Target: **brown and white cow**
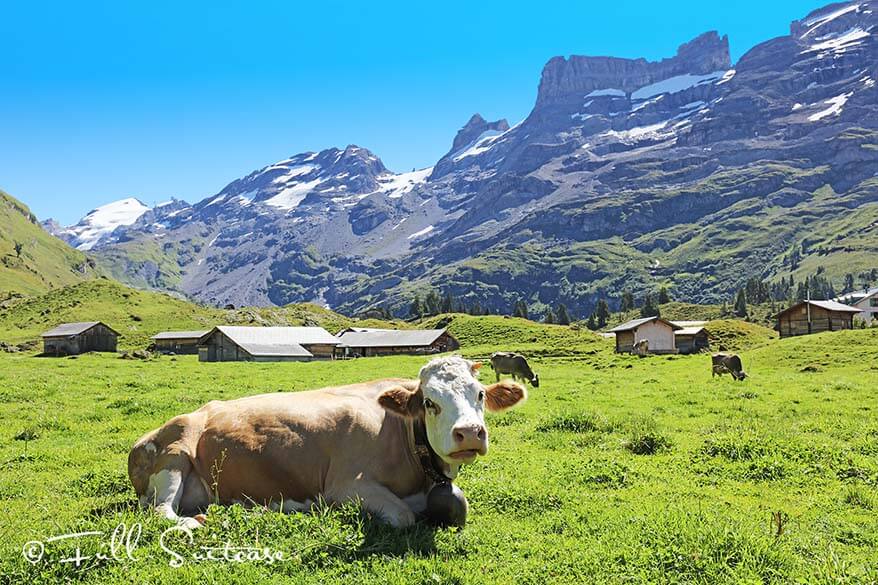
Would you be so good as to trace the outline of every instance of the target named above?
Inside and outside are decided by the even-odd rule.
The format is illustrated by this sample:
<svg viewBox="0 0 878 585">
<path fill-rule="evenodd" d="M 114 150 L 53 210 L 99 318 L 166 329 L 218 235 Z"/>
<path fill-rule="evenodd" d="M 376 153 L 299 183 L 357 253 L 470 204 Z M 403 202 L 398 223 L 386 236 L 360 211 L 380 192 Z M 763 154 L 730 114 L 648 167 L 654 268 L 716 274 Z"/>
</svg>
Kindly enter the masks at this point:
<svg viewBox="0 0 878 585">
<path fill-rule="evenodd" d="M 205 520 L 201 513 L 213 502 L 263 505 L 286 512 L 308 510 L 319 497 L 331 503 L 358 500 L 368 510 L 394 526 L 410 526 L 426 505 L 426 494 L 433 485 L 414 450 L 413 424 L 422 419 L 429 444 L 448 478 L 455 478 L 461 465 L 471 462 L 488 451 L 488 436 L 484 418 L 485 409 L 498 412 L 523 400 L 526 394 L 522 385 L 506 380 L 484 387 L 475 376 L 480 365 L 456 356 L 433 359 L 420 370 L 419 380 L 389 379 L 303 392 L 266 394 L 227 401 L 212 401 L 194 412 L 176 417 L 139 439 L 129 454 L 128 473 L 142 506 L 193 529 Z"/>
</svg>

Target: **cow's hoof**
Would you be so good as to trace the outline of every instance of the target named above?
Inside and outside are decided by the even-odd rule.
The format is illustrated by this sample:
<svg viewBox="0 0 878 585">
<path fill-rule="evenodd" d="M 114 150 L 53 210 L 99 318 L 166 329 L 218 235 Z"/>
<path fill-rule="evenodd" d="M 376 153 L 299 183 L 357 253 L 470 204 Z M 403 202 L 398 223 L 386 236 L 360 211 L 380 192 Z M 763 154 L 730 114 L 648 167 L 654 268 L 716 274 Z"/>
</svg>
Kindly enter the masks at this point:
<svg viewBox="0 0 878 585">
<path fill-rule="evenodd" d="M 198 513 L 200 514 L 196 514 L 193 518 L 197 521 L 202 525 L 206 524 L 207 518 L 208 517 L 204 514 Z"/>
<path fill-rule="evenodd" d="M 465 525 L 468 508 L 468 503 L 461 489 L 449 481 L 448 483 L 435 485 L 428 494 L 426 515 L 429 521 L 433 524 L 440 526 L 457 526 L 461 527 Z"/>
<path fill-rule="evenodd" d="M 180 517 L 177 524 L 190 530 L 194 530 L 202 527 L 203 523 L 195 517 Z"/>
</svg>

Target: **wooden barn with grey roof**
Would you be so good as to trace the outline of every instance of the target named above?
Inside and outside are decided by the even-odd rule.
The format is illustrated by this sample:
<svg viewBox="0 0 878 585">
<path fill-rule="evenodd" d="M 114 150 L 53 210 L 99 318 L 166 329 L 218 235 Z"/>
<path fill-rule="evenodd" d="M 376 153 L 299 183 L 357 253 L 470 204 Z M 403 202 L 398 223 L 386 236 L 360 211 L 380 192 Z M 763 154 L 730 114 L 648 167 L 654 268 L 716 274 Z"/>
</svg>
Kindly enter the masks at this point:
<svg viewBox="0 0 878 585">
<path fill-rule="evenodd" d="M 46 332 L 41 335 L 44 346 L 44 355 L 57 356 L 76 355 L 92 351 L 99 352 L 116 352 L 117 346 L 118 332 L 100 322 L 78 322 L 62 324 Z"/>
<path fill-rule="evenodd" d="M 210 332 L 204 330 L 202 331 L 173 331 L 161 332 L 152 337 L 153 349 L 161 353 L 172 354 L 197 354 L 200 339 Z"/>
<path fill-rule="evenodd" d="M 776 329 L 782 338 L 829 331 L 835 331 L 853 328 L 853 316 L 860 313 L 860 309 L 835 301 L 819 300 L 806 300 L 793 305 L 776 315 L 777 322 Z"/>
<path fill-rule="evenodd" d="M 218 326 L 201 337 L 198 343 L 199 361 L 215 362 L 220 361 L 309 361 L 317 359 L 330 359 L 334 357 L 335 349 L 339 342 L 337 338 L 321 327 L 268 327 Z"/>
<path fill-rule="evenodd" d="M 340 344 L 337 349 L 340 356 L 345 357 L 364 357 L 400 354 L 429 354 L 457 350 L 461 345 L 446 329 L 412 330 L 375 329 L 368 328 L 348 328 L 340 333 L 338 337 Z"/>
</svg>

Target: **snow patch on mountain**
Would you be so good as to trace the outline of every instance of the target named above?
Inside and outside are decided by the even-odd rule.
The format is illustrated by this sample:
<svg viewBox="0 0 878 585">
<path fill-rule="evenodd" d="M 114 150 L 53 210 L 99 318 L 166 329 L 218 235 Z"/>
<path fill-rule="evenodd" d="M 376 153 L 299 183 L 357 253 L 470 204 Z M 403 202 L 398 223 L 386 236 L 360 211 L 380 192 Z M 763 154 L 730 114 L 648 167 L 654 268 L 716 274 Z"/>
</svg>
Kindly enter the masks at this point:
<svg viewBox="0 0 878 585">
<path fill-rule="evenodd" d="M 803 39 L 819 28 L 843 15 L 853 11 L 859 11 L 861 4 L 855 4 L 844 7 L 829 14 L 815 17 L 805 22 L 805 26 L 811 27 L 802 36 Z"/>
<path fill-rule="evenodd" d="M 603 89 L 595 90 L 586 95 L 587 98 L 594 97 L 625 97 L 625 93 L 622 89 L 609 88 Z"/>
<path fill-rule="evenodd" d="M 669 78 L 643 87 L 632 93 L 631 100 L 641 100 L 648 99 L 661 94 L 669 93 L 673 94 L 696 86 L 708 82 L 723 78 L 728 73 L 727 69 L 702 75 L 684 74 Z"/>
<path fill-rule="evenodd" d="M 297 207 L 311 191 L 315 190 L 323 181 L 319 178 L 311 181 L 299 182 L 295 182 L 294 184 L 283 189 L 278 193 L 265 201 L 267 205 L 284 210 L 289 211 Z"/>
<path fill-rule="evenodd" d="M 126 198 L 99 207 L 91 211 L 75 225 L 64 229 L 62 233 L 70 237 L 69 241 L 79 250 L 90 250 L 99 243 L 101 239 L 110 234 L 117 228 L 121 226 L 128 226 L 134 223 L 150 208 L 135 198 Z"/>
<path fill-rule="evenodd" d="M 820 37 L 821 42 L 813 44 L 807 49 L 803 53 L 819 51 L 830 51 L 834 53 L 843 53 L 847 49 L 861 44 L 862 39 L 870 37 L 870 32 L 858 27 L 854 27 L 839 35 L 828 35 L 824 37 Z"/>
<path fill-rule="evenodd" d="M 830 107 L 814 114 L 808 117 L 808 120 L 813 122 L 831 116 L 840 114 L 844 105 L 852 94 L 853 92 L 839 95 L 824 101 L 823 104 L 829 104 Z"/>
<path fill-rule="evenodd" d="M 474 141 L 456 153 L 452 158 L 453 162 L 458 162 L 464 158 L 477 155 L 490 149 L 499 137 L 509 131 L 487 130 L 479 135 Z"/>
<path fill-rule="evenodd" d="M 434 225 L 430 225 L 420 230 L 413 233 L 406 238 L 410 240 L 424 236 L 428 234 L 434 230 Z"/>
<path fill-rule="evenodd" d="M 379 192 L 385 193 L 390 198 L 398 198 L 409 192 L 419 184 L 425 183 L 433 170 L 433 167 L 427 168 L 406 173 L 384 175 L 377 178 L 378 183 L 381 185 Z"/>
<path fill-rule="evenodd" d="M 301 175 L 307 174 L 316 168 L 312 165 L 298 165 L 293 167 L 289 168 L 288 172 L 273 179 L 272 183 L 285 183 L 294 178 Z M 286 167 L 275 165 L 269 169 L 286 169 Z"/>
</svg>

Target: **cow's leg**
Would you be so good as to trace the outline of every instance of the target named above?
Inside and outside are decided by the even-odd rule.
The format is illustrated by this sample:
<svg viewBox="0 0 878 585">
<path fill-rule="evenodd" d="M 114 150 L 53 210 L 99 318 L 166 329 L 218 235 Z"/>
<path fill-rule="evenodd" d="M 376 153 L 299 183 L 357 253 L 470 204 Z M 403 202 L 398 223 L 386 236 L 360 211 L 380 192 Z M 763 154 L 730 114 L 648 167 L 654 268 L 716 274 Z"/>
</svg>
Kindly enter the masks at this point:
<svg viewBox="0 0 878 585">
<path fill-rule="evenodd" d="M 499 382 L 500 378 L 500 374 L 499 369 L 495 368 L 495 372 L 496 382 Z"/>
<path fill-rule="evenodd" d="M 187 455 L 178 454 L 162 457 L 161 464 L 149 478 L 149 483 L 145 494 L 140 497 L 140 502 L 143 507 L 154 509 L 160 516 L 191 529 L 201 527 L 201 522 L 193 517 L 181 516 L 177 513 L 184 496 L 184 489 L 193 467 Z"/>
<path fill-rule="evenodd" d="M 402 500 L 381 484 L 369 480 L 359 479 L 336 490 L 329 491 L 326 495 L 328 500 L 336 502 L 353 501 L 360 501 L 363 508 L 372 513 L 378 515 L 382 520 L 397 528 L 412 526 L 415 521 L 415 515 L 412 509 Z"/>
</svg>

